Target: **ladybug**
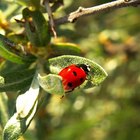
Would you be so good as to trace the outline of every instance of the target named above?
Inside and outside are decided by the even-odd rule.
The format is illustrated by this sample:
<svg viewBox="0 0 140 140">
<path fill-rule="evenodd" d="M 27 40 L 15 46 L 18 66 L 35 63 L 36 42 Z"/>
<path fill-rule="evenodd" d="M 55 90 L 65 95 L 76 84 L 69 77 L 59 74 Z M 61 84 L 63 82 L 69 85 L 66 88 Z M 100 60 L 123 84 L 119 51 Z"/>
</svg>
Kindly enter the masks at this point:
<svg viewBox="0 0 140 140">
<path fill-rule="evenodd" d="M 88 65 L 82 64 L 71 64 L 73 65 L 68 65 L 70 66 L 66 67 L 60 71 L 58 75 L 62 77 L 62 82 L 65 92 L 69 92 L 73 90 L 77 87 L 79 86 L 85 81 L 89 71 L 90 71 L 90 67 Z"/>
</svg>

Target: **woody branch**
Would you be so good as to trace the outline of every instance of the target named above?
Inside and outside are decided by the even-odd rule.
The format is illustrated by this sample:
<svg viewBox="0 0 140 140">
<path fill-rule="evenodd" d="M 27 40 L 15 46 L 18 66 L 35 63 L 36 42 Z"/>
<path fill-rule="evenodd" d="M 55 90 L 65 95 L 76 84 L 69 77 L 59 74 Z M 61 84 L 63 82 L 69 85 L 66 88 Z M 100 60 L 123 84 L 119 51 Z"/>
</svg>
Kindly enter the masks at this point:
<svg viewBox="0 0 140 140">
<path fill-rule="evenodd" d="M 56 26 L 57 25 L 68 23 L 73 23 L 73 22 L 81 17 L 89 15 L 92 15 L 100 13 L 107 11 L 116 9 L 120 8 L 127 7 L 131 6 L 136 7 L 140 5 L 140 0 L 118 0 L 111 2 L 100 5 L 87 8 L 80 7 L 75 11 L 65 16 L 54 20 Z"/>
</svg>

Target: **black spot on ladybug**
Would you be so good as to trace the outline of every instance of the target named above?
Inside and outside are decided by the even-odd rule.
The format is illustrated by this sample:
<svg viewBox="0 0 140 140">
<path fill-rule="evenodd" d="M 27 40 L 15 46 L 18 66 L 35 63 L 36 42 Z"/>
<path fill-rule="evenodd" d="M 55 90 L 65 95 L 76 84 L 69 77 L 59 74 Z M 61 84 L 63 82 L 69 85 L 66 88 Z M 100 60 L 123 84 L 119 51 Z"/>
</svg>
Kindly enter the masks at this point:
<svg viewBox="0 0 140 140">
<path fill-rule="evenodd" d="M 77 74 L 74 70 L 73 72 L 73 75 L 76 76 L 77 76 Z"/>
<path fill-rule="evenodd" d="M 82 78 L 80 78 L 80 82 L 83 82 L 84 79 Z"/>
<path fill-rule="evenodd" d="M 70 82 L 68 82 L 67 86 L 72 87 L 74 85 Z"/>
</svg>

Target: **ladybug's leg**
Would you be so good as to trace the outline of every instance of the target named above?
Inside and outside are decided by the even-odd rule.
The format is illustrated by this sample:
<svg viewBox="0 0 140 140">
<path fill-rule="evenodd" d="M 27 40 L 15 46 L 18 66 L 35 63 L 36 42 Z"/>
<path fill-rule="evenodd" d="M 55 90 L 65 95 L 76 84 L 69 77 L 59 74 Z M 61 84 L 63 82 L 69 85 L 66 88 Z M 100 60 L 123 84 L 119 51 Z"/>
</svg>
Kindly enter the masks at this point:
<svg viewBox="0 0 140 140">
<path fill-rule="evenodd" d="M 67 91 L 64 92 L 67 93 L 68 93 L 73 91 L 74 89 L 75 88 L 71 89 Z"/>
<path fill-rule="evenodd" d="M 66 96 L 64 95 L 63 95 L 59 98 L 62 99 Z"/>
<path fill-rule="evenodd" d="M 74 89 L 73 87 L 73 89 L 66 91 L 65 92 L 65 93 L 69 93 L 73 91 Z M 63 99 L 65 96 L 65 94 L 61 96 L 60 99 Z"/>
</svg>

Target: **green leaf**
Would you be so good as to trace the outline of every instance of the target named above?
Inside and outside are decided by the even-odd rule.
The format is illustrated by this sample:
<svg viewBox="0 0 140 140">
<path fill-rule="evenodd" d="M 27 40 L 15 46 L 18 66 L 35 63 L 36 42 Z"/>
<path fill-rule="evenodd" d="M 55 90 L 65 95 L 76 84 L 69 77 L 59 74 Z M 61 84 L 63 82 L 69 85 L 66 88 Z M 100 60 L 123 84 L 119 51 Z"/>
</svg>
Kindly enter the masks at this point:
<svg viewBox="0 0 140 140">
<path fill-rule="evenodd" d="M 92 87 L 96 85 L 98 85 L 102 82 L 103 82 L 106 77 L 107 77 L 107 73 L 105 71 L 100 65 L 95 62 L 85 58 L 77 56 L 65 55 L 57 57 L 56 57 L 48 60 L 47 69 L 49 69 L 51 73 L 53 73 L 58 74 L 62 68 L 66 67 L 72 64 L 86 64 L 90 66 L 90 71 L 88 75 L 88 80 L 86 82 L 88 81 L 88 86 L 89 84 L 88 88 Z M 84 86 L 87 87 L 87 85 Z"/>
<path fill-rule="evenodd" d="M 35 69 L 29 69 L 31 70 L 26 69 L 25 70 L 9 72 L 10 73 L 1 74 L 2 78 L 3 76 L 5 80 L 5 84 L 0 85 L 0 91 L 17 91 L 25 89 L 30 86 L 32 80 L 35 73 Z"/>
<path fill-rule="evenodd" d="M 14 53 L 13 52 L 13 48 L 11 47 L 15 46 L 15 44 L 2 35 L 0 33 L 0 56 L 12 62 L 16 63 L 23 64 L 24 62 L 23 58 L 21 56 L 17 55 Z"/>
<path fill-rule="evenodd" d="M 50 41 L 50 34 L 49 30 L 48 25 L 44 17 L 41 12 L 37 10 L 35 11 L 31 11 L 27 8 L 26 7 L 23 11 L 23 17 L 25 20 L 25 29 L 27 36 L 29 40 L 32 44 L 33 45 L 36 47 L 42 47 L 47 46 Z"/>
<path fill-rule="evenodd" d="M 6 59 L 7 60 L 8 60 L 12 62 L 20 64 L 30 63 L 34 61 L 35 61 L 36 58 L 32 55 L 27 55 L 29 56 L 19 54 L 19 52 L 16 48 L 17 45 L 13 42 L 4 36 L 0 34 L 0 56 Z"/>
<path fill-rule="evenodd" d="M 16 118 L 18 118 L 18 115 L 16 114 L 14 114 L 10 119 L 6 125 L 4 130 L 3 133 L 3 140 L 17 140 L 20 136 L 21 134 L 22 136 L 21 130 L 23 131 L 27 130 L 25 128 L 26 125 L 25 124 L 25 119 L 20 120 Z"/>
<path fill-rule="evenodd" d="M 1 92 L 3 93 L 0 93 L 0 124 L 2 127 L 3 129 L 5 125 L 9 118 L 8 109 L 8 98 L 5 92 Z M 0 76 L 0 85 L 3 84 L 4 84 L 4 78 Z"/>
<path fill-rule="evenodd" d="M 36 112 L 38 103 L 39 91 L 39 84 L 37 79 L 36 76 L 35 76 L 32 82 L 30 89 L 23 94 L 18 96 L 16 104 L 16 108 L 17 112 L 13 115 L 7 123 L 4 129 L 3 134 L 3 140 L 16 140 L 25 132 L 34 116 Z"/>
<path fill-rule="evenodd" d="M 65 55 L 63 54 L 67 55 L 69 54 L 70 55 L 81 55 L 82 54 L 81 50 L 76 44 L 70 43 L 52 43 L 54 44 L 50 44 L 49 50 L 49 54 L 50 52 L 52 58 L 52 56 Z"/>
<path fill-rule="evenodd" d="M 62 83 L 62 78 L 60 76 L 53 74 L 49 74 L 45 76 L 42 76 L 38 75 L 38 78 L 40 86 L 47 92 L 51 94 L 53 94 L 64 95 L 64 91 Z"/>
<path fill-rule="evenodd" d="M 17 71 L 21 71 L 26 70 L 30 67 L 31 64 L 30 63 L 24 64 L 22 65 L 13 63 L 9 61 L 3 61 L 5 62 L 1 63 L 0 68 L 0 75 L 4 75 L 2 74 L 7 75 L 5 74 L 9 73 Z"/>
</svg>

